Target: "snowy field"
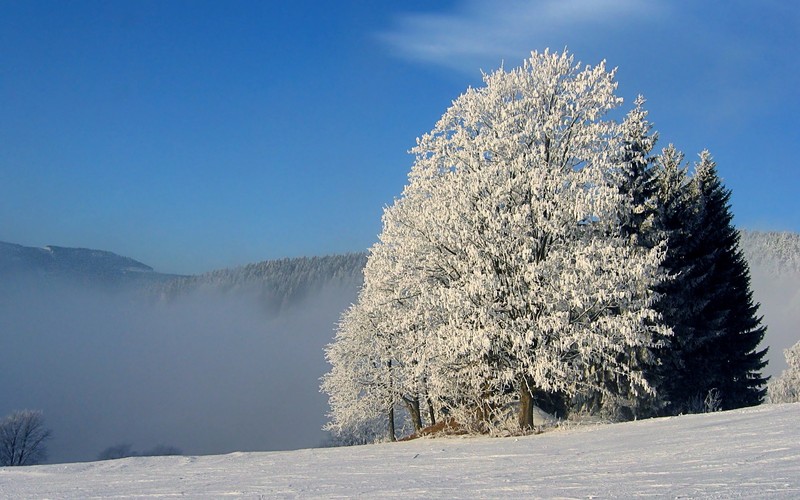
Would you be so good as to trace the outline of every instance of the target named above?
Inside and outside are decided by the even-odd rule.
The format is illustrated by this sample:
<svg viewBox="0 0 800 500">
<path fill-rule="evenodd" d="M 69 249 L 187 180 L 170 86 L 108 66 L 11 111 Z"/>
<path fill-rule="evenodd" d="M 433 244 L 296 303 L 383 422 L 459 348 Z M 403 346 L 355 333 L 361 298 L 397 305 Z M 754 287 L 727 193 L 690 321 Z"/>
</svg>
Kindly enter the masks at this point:
<svg viewBox="0 0 800 500">
<path fill-rule="evenodd" d="M 659 497 L 682 498 L 800 498 L 800 404 L 764 406 L 728 412 L 657 419 L 620 424 L 592 426 L 562 430 L 521 438 L 445 438 L 358 447 L 191 457 L 130 458 L 114 461 L 0 469 L 0 498 L 230 498 L 358 497 L 367 498 L 523 498 Z"/>
</svg>

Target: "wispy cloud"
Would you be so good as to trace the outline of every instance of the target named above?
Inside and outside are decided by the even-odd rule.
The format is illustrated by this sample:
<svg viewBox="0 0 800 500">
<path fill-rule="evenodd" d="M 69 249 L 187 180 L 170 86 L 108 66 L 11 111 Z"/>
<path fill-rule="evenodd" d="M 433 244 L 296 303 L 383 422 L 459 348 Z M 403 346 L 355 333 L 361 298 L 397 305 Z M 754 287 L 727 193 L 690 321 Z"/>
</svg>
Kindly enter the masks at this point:
<svg viewBox="0 0 800 500">
<path fill-rule="evenodd" d="M 559 49 L 572 44 L 587 32 L 596 32 L 596 28 L 624 24 L 636 20 L 645 20 L 656 16 L 663 8 L 660 1 L 646 0 L 515 0 L 500 2 L 486 2 L 475 0 L 466 0 L 453 11 L 446 13 L 409 13 L 399 17 L 394 27 L 377 35 L 398 56 L 409 60 L 473 72 L 482 65 L 497 66 L 502 59 L 524 57 L 531 49 L 542 49 L 548 46 Z"/>
</svg>

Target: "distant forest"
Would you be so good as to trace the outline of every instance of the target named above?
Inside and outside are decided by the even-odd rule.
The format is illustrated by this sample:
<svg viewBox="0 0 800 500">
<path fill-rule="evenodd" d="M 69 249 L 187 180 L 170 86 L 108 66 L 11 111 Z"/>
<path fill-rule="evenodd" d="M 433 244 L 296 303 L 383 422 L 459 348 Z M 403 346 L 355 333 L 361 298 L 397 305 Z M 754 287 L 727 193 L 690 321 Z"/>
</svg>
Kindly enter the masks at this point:
<svg viewBox="0 0 800 500">
<path fill-rule="evenodd" d="M 228 294 L 233 293 L 255 294 L 267 312 L 276 314 L 307 298 L 312 293 L 331 287 L 352 287 L 355 291 L 363 280 L 362 271 L 366 262 L 366 253 L 352 253 L 348 254 L 317 257 L 289 258 L 265 261 L 234 268 L 219 270 L 196 276 L 179 277 L 157 285 L 156 290 L 161 300 L 171 301 L 185 294 L 211 292 Z"/>
</svg>

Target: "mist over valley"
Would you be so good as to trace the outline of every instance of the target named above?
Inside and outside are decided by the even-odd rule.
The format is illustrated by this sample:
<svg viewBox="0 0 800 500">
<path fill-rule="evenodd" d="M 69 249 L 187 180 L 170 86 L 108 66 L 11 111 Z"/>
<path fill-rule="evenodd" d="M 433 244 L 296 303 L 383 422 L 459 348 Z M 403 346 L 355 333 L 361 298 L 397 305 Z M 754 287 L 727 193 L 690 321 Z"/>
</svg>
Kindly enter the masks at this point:
<svg viewBox="0 0 800 500">
<path fill-rule="evenodd" d="M 138 271 L 123 279 L 122 269 L 88 265 L 93 251 L 74 251 L 71 270 L 67 262 L 42 267 L 18 258 L 11 266 L 5 254 L 0 292 L 0 350 L 8 355 L 3 367 L 12 375 L 0 390 L 0 414 L 27 407 L 42 410 L 54 437 L 48 445 L 50 462 L 94 460 L 107 447 L 126 444 L 139 451 L 163 445 L 179 448 L 184 454 L 205 454 L 252 450 L 276 450 L 320 446 L 327 437 L 322 431 L 328 401 L 319 391 L 319 378 L 325 370 L 323 347 L 330 342 L 339 313 L 355 298 L 365 257 L 361 254 L 275 261 L 193 277 L 162 276 L 152 271 Z"/>
</svg>

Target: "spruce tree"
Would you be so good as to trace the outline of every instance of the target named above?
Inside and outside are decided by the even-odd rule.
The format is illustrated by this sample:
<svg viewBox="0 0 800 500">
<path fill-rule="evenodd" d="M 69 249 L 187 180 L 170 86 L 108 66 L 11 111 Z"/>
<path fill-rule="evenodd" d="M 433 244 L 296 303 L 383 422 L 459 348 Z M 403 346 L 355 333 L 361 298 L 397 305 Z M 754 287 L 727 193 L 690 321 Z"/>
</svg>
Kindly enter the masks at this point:
<svg viewBox="0 0 800 500">
<path fill-rule="evenodd" d="M 644 108 L 645 99 L 639 95 L 635 102 L 635 108 L 629 112 L 622 124 L 623 142 L 622 146 L 619 190 L 626 202 L 621 209 L 621 232 L 626 236 L 635 238 L 637 244 L 651 248 L 655 245 L 658 239 L 653 230 L 653 224 L 657 209 L 656 202 L 658 187 L 651 152 L 658 138 L 657 132 L 652 131 L 652 125 L 647 119 L 648 112 Z"/>
<path fill-rule="evenodd" d="M 687 354 L 695 351 L 700 340 L 696 332 L 695 315 L 692 311 L 698 294 L 696 289 L 702 282 L 698 267 L 693 265 L 695 248 L 692 236 L 696 227 L 696 199 L 691 196 L 689 177 L 683 162 L 683 154 L 669 144 L 655 160 L 655 173 L 657 184 L 657 208 L 656 230 L 666 239 L 667 251 L 661 265 L 666 279 L 657 285 L 658 298 L 654 307 L 660 315 L 663 323 L 672 329 L 673 335 L 653 351 L 659 362 L 655 366 L 651 366 L 647 377 L 657 388 L 657 393 L 668 403 L 661 413 L 674 414 L 684 411 L 682 394 L 691 392 L 695 368 L 686 365 Z"/>
<path fill-rule="evenodd" d="M 705 241 L 709 244 L 708 251 L 714 258 L 707 283 L 709 298 L 705 308 L 711 328 L 719 330 L 709 343 L 710 353 L 706 361 L 713 360 L 714 373 L 708 383 L 708 390 L 716 389 L 721 399 L 721 409 L 730 409 L 760 404 L 765 396 L 767 379 L 761 375 L 761 370 L 766 364 L 765 356 L 767 349 L 757 350 L 766 330 L 758 314 L 759 304 L 753 302 L 748 266 L 739 247 L 739 232 L 733 227 L 729 201 L 731 192 L 724 187 L 718 176 L 715 163 L 708 152 L 704 150 L 701 154 L 693 180 L 701 205 L 700 228 Z"/>
<path fill-rule="evenodd" d="M 649 251 L 656 247 L 666 249 L 666 236 L 657 230 L 658 200 L 658 181 L 654 165 L 656 158 L 652 153 L 658 138 L 658 133 L 652 130 L 653 126 L 647 119 L 648 112 L 644 108 L 645 99 L 640 94 L 635 101 L 635 108 L 629 112 L 622 125 L 624 141 L 620 182 L 620 191 L 627 202 L 620 207 L 622 236 L 630 238 L 631 244 Z M 623 386 L 614 391 L 622 405 L 614 411 L 606 408 L 604 413 L 619 418 L 629 419 L 650 416 L 656 413 L 664 404 L 660 394 L 645 392 L 632 392 Z M 651 348 L 641 348 L 627 352 L 624 363 L 642 370 L 649 375 L 648 380 L 653 387 L 657 387 L 659 382 L 654 376 L 653 368 L 658 362 L 654 352 L 664 342 L 661 341 Z M 664 277 L 663 274 L 657 278 L 659 284 Z"/>
</svg>

